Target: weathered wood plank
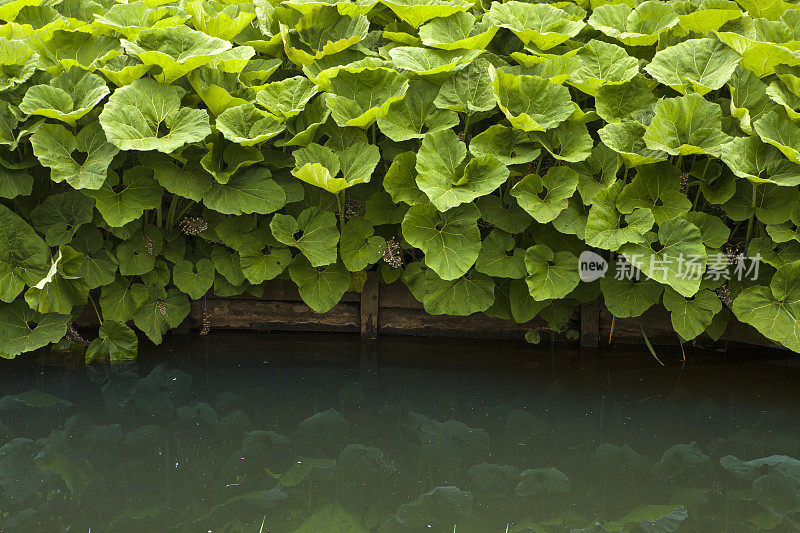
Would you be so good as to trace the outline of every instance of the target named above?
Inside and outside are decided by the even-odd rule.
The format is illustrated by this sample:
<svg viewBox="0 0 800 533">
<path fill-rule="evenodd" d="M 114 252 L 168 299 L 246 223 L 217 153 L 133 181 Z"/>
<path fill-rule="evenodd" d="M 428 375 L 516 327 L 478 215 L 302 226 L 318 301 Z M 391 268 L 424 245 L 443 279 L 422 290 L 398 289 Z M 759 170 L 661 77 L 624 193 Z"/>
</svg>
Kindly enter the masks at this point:
<svg viewBox="0 0 800 533">
<path fill-rule="evenodd" d="M 510 339 L 522 339 L 527 330 L 537 327 L 541 327 L 545 324 L 538 320 L 523 324 L 518 324 L 513 321 L 489 317 L 482 313 L 477 313 L 469 316 L 461 317 L 438 315 L 429 315 L 422 310 L 387 307 L 381 309 L 379 320 L 379 329 L 382 334 L 398 335 L 447 336 L 467 338 Z"/>
<path fill-rule="evenodd" d="M 376 339 L 378 335 L 379 323 L 379 282 L 375 272 L 369 272 L 364 286 L 362 290 L 360 304 L 360 321 L 361 335 L 363 339 L 372 340 Z"/>
<path fill-rule="evenodd" d="M 315 312 L 302 302 L 226 299 L 207 299 L 206 310 L 209 315 L 212 328 L 258 330 L 299 331 L 360 332 L 359 306 L 341 302 L 328 312 L 321 314 Z M 201 324 L 203 313 L 203 301 L 192 301 L 190 317 L 195 324 Z"/>
<path fill-rule="evenodd" d="M 581 347 L 588 348 L 597 348 L 599 345 L 599 325 L 600 311 L 599 302 L 595 302 L 585 303 L 581 305 L 580 316 L 581 322 L 580 339 Z"/>
</svg>

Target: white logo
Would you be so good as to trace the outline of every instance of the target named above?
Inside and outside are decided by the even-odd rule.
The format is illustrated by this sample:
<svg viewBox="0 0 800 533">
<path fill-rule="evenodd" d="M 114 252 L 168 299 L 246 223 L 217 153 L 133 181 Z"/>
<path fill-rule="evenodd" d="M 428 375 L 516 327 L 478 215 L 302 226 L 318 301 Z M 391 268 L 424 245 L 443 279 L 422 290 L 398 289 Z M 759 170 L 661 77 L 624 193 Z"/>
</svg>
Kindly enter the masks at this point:
<svg viewBox="0 0 800 533">
<path fill-rule="evenodd" d="M 604 276 L 608 269 L 608 263 L 603 257 L 592 251 L 583 251 L 579 257 L 579 267 L 580 279 L 585 282 L 590 282 L 598 279 Z"/>
</svg>

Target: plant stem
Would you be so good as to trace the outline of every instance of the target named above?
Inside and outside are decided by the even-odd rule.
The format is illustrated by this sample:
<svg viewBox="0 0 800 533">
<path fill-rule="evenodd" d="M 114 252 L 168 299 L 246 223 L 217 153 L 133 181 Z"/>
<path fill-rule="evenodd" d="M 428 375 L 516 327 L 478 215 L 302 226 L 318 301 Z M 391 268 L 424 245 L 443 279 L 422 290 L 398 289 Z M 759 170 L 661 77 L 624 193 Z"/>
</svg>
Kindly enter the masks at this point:
<svg viewBox="0 0 800 533">
<path fill-rule="evenodd" d="M 469 132 L 471 119 L 471 115 L 467 114 L 465 119 L 463 135 L 464 139 L 464 142 L 468 144 L 469 142 Z"/>
<path fill-rule="evenodd" d="M 752 234 L 755 216 L 755 212 L 753 212 L 748 221 L 745 243 L 749 244 Z M 751 208 L 755 210 L 757 195 L 757 184 L 753 182 L 753 192 L 751 204 Z"/>
<path fill-rule="evenodd" d="M 345 201 L 345 190 L 341 190 L 337 195 L 338 206 L 340 222 L 340 230 L 344 229 L 345 221 L 345 215 L 344 211 Z"/>
<path fill-rule="evenodd" d="M 175 216 L 177 208 L 178 202 L 178 195 L 173 195 L 170 201 L 170 204 L 168 209 L 166 225 L 166 229 L 170 229 L 174 226 L 175 222 Z"/>
<path fill-rule="evenodd" d="M 196 203 L 195 201 L 191 201 L 191 202 L 181 210 L 175 218 L 176 221 L 182 219 L 183 217 L 190 208 Z"/>
<path fill-rule="evenodd" d="M 90 294 L 88 297 L 89 302 L 91 303 L 99 322 L 102 326 L 103 320 L 99 311 L 94 301 L 91 296 Z"/>
</svg>

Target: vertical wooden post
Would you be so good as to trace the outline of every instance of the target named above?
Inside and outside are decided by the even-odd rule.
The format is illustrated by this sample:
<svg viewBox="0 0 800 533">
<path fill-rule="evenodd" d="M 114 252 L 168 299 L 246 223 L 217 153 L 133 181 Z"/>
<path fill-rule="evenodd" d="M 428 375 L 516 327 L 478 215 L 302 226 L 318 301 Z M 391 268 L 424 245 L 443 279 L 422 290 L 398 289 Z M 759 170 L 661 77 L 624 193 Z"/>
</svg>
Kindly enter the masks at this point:
<svg viewBox="0 0 800 533">
<path fill-rule="evenodd" d="M 581 321 L 581 331 L 580 340 L 582 348 L 595 348 L 599 347 L 599 319 L 600 311 L 599 302 L 595 301 L 582 304 L 580 313 Z"/>
<path fill-rule="evenodd" d="M 361 294 L 360 309 L 360 332 L 362 341 L 377 339 L 378 331 L 379 295 L 379 284 L 376 272 L 368 272 L 366 281 Z"/>
</svg>

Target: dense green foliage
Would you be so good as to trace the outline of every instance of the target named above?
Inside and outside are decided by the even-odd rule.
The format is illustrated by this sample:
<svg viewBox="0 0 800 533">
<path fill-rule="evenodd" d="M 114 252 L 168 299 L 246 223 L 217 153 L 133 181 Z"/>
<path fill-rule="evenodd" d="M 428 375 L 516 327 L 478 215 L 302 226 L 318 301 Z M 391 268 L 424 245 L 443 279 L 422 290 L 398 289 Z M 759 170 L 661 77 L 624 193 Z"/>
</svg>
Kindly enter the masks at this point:
<svg viewBox="0 0 800 533">
<path fill-rule="evenodd" d="M 616 317 L 634 317 L 663 302 L 679 337 L 688 341 L 705 332 L 718 338 L 733 314 L 791 350 L 800 351 L 800 11 L 796 3 L 712 0 L 540 3 L 445 0 L 295 0 L 231 3 L 212 1 L 2 0 L 0 10 L 0 172 L 0 350 L 11 357 L 62 339 L 72 319 L 91 301 L 103 323 L 87 352 L 87 359 L 126 359 L 137 352 L 136 327 L 155 343 L 187 316 L 191 299 L 262 292 L 265 280 L 290 277 L 313 310 L 327 312 L 349 290 L 359 290 L 367 269 L 377 268 L 384 283 L 402 280 L 429 313 L 463 315 L 480 312 L 524 322 L 541 315 L 554 330 L 562 329 L 576 304 L 601 298 Z M 592 283 L 579 283 L 578 255 L 590 248 L 611 259 L 610 275 Z M 704 274 L 745 256 L 762 258 L 759 274 L 745 279 Z M 652 280 L 615 279 L 622 257 Z"/>
</svg>

